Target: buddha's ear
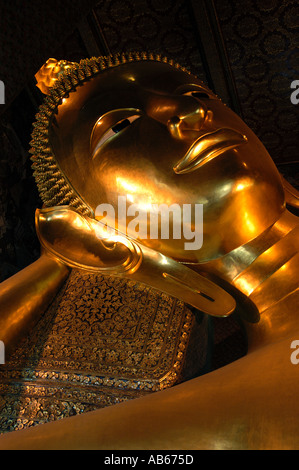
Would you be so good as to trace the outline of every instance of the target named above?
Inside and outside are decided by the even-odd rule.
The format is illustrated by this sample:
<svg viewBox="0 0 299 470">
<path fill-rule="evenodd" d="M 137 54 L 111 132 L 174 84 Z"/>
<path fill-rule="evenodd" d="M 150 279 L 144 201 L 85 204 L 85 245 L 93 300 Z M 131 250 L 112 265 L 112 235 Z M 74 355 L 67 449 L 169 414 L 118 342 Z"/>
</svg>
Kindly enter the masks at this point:
<svg viewBox="0 0 299 470">
<path fill-rule="evenodd" d="M 285 193 L 286 203 L 295 208 L 299 209 L 299 191 L 295 188 L 281 175 L 280 174 Z"/>
<path fill-rule="evenodd" d="M 81 214 L 68 206 L 59 206 L 36 211 L 36 227 L 38 236 L 42 246 L 53 256 L 68 266 L 83 270 L 121 277 L 148 285 L 182 301 L 207 314 L 219 317 L 225 317 L 231 314 L 235 309 L 236 303 L 233 297 L 219 286 L 187 267 L 161 254 L 114 230 L 107 231 L 107 227 L 95 220 Z"/>
</svg>

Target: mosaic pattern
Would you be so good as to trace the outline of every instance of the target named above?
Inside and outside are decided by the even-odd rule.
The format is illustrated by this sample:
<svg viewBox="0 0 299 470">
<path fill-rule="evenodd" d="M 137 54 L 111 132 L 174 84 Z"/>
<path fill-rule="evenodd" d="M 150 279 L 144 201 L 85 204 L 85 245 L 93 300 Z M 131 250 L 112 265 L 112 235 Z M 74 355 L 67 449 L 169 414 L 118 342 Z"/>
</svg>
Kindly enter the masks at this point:
<svg viewBox="0 0 299 470">
<path fill-rule="evenodd" d="M 207 317 L 203 317 L 200 324 L 194 315 L 184 304 L 141 284 L 99 275 L 73 271 L 64 287 L 57 298 L 30 334 L 23 342 L 5 366 L 0 366 L 0 432 L 5 432 L 44 423 L 115 404 L 164 389 L 201 373 L 207 361 L 208 339 Z"/>
<path fill-rule="evenodd" d="M 163 0 L 163 2 L 155 0 L 128 0 L 124 2 L 120 0 L 102 0 L 95 6 L 94 11 L 109 49 L 111 53 L 119 53 L 132 51 L 141 52 L 149 52 L 161 54 L 187 68 L 205 82 L 206 76 L 199 47 L 198 38 L 189 3 L 181 0 Z"/>
<path fill-rule="evenodd" d="M 299 3 L 295 0 L 253 0 L 247 0 L 240 2 L 232 2 L 228 0 L 216 0 L 215 4 L 225 42 L 243 113 L 243 117 L 246 122 L 259 137 L 276 163 L 298 162 L 299 132 L 299 114 L 298 106 L 293 105 L 290 100 L 291 90 L 291 82 L 299 78 Z M 297 183 L 299 185 L 297 164 Z"/>
</svg>

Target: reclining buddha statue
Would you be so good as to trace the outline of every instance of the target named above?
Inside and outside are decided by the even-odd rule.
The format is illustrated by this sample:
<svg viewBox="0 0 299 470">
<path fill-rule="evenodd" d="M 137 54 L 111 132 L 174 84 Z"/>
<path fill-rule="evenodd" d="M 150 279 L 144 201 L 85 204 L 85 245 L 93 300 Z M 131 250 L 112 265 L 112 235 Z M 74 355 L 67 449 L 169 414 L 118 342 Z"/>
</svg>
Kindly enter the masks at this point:
<svg viewBox="0 0 299 470">
<path fill-rule="evenodd" d="M 38 86 L 47 96 L 36 117 L 31 148 L 34 174 L 44 206 L 36 211 L 36 229 L 41 245 L 41 256 L 37 261 L 0 285 L 0 339 L 5 345 L 7 360 L 0 368 L 0 449 L 299 449 L 298 374 L 295 348 L 299 340 L 299 220 L 295 214 L 299 204 L 299 193 L 283 179 L 265 148 L 248 126 L 195 76 L 173 61 L 155 54 L 131 53 L 83 60 L 79 63 L 49 60 L 37 75 Z M 245 356 L 212 372 L 207 368 L 210 346 L 210 318 L 235 315 L 246 332 L 248 352 Z"/>
</svg>

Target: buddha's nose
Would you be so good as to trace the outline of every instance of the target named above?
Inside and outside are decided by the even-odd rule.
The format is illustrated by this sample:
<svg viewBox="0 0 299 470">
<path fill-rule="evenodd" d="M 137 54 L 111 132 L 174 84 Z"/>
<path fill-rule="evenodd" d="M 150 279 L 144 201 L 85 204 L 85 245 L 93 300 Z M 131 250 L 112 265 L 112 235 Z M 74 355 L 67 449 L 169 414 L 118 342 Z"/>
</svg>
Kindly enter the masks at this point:
<svg viewBox="0 0 299 470">
<path fill-rule="evenodd" d="M 169 131 L 174 138 L 181 139 L 192 138 L 193 131 L 198 132 L 203 126 L 208 114 L 207 106 L 201 101 L 191 96 L 177 95 L 179 96 L 159 95 L 152 95 L 149 100 L 148 113 L 151 117 L 166 125 Z"/>
</svg>

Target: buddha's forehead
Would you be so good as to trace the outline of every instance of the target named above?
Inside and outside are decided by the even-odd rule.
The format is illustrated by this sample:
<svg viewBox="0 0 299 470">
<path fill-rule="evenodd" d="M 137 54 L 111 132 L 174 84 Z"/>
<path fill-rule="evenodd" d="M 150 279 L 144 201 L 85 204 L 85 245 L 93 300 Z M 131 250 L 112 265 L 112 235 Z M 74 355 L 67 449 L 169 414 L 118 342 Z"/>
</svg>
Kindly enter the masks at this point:
<svg viewBox="0 0 299 470">
<path fill-rule="evenodd" d="M 83 114 L 86 111 L 89 117 L 92 115 L 98 116 L 114 109 L 130 107 L 141 109 L 146 98 L 146 93 L 154 93 L 164 95 L 182 94 L 191 90 L 195 87 L 213 94 L 204 83 L 195 76 L 184 70 L 176 66 L 161 62 L 153 61 L 140 61 L 127 63 L 106 69 L 81 86 L 77 88 L 76 92 L 70 94 L 73 108 L 81 109 Z M 58 111 L 60 114 L 61 108 Z"/>
<path fill-rule="evenodd" d="M 138 87 L 155 90 L 162 92 L 175 92 L 181 86 L 195 83 L 200 86 L 205 86 L 198 78 L 184 70 L 166 63 L 151 61 L 135 62 L 127 63 L 105 70 L 96 78 L 96 82 L 102 87 L 106 87 L 104 93 L 110 90 L 115 90 L 115 88 L 133 89 Z"/>
</svg>

